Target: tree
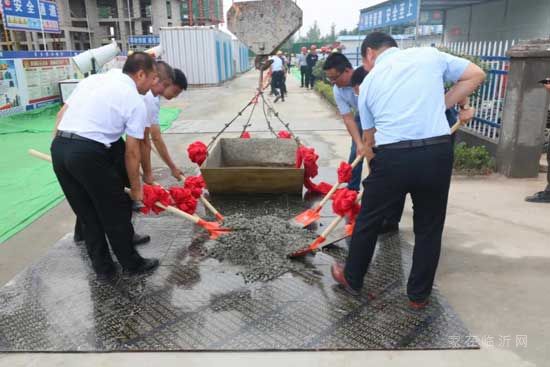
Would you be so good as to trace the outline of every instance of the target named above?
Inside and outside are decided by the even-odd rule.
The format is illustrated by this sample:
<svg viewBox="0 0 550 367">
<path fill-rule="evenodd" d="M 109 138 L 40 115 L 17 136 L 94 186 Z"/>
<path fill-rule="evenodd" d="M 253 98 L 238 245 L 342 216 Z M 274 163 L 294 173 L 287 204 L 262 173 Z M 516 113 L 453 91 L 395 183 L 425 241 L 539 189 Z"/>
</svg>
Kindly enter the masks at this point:
<svg viewBox="0 0 550 367">
<path fill-rule="evenodd" d="M 331 25 L 331 29 L 330 34 L 326 39 L 327 43 L 331 43 L 335 42 L 337 37 L 336 34 L 336 27 L 335 23 L 332 23 Z"/>
<path fill-rule="evenodd" d="M 315 19 L 314 23 L 307 32 L 306 35 L 306 40 L 312 42 L 318 42 L 321 38 L 321 33 L 320 29 L 316 20 Z"/>
</svg>

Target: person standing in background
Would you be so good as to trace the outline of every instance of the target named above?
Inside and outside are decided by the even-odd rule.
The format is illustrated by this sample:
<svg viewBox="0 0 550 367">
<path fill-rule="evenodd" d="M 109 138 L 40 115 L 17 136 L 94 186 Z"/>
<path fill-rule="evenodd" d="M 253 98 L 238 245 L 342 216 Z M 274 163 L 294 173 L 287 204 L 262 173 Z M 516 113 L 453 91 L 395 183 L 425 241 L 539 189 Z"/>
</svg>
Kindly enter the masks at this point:
<svg viewBox="0 0 550 367">
<path fill-rule="evenodd" d="M 547 185 L 545 189 L 532 195 L 525 198 L 526 202 L 539 203 L 550 203 L 550 135 L 547 144 L 547 153 L 546 151 L 547 157 L 548 166 L 547 177 Z M 550 78 L 547 78 L 543 84 L 545 89 L 550 93 Z"/>
<path fill-rule="evenodd" d="M 299 87 L 303 88 L 306 84 L 307 80 L 307 48 L 302 46 L 301 51 L 301 52 L 296 58 L 297 61 L 296 64 L 300 69 L 301 81 L 301 86 Z"/>
<path fill-rule="evenodd" d="M 319 56 L 317 53 L 317 48 L 314 44 L 313 46 L 312 44 L 310 53 L 307 55 L 306 60 L 307 65 L 306 84 L 306 88 L 308 88 L 313 89 L 314 87 L 315 78 L 313 74 L 313 70 L 319 58 Z"/>
</svg>

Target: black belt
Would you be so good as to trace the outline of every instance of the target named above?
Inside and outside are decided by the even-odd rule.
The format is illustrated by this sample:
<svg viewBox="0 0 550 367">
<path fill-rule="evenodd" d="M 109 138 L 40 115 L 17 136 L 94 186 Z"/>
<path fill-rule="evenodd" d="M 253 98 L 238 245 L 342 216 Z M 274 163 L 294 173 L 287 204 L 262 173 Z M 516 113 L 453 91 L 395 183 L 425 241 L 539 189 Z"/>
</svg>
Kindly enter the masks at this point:
<svg viewBox="0 0 550 367">
<path fill-rule="evenodd" d="M 451 135 L 444 135 L 425 139 L 412 140 L 402 141 L 394 143 L 381 145 L 376 147 L 376 150 L 393 149 L 400 149 L 413 148 L 433 145 L 447 143 L 451 141 Z"/>
<path fill-rule="evenodd" d="M 68 139 L 91 142 L 105 146 L 104 144 L 91 139 L 86 138 L 74 133 L 64 131 L 60 131 L 58 130 L 56 134 L 56 136 Z"/>
</svg>

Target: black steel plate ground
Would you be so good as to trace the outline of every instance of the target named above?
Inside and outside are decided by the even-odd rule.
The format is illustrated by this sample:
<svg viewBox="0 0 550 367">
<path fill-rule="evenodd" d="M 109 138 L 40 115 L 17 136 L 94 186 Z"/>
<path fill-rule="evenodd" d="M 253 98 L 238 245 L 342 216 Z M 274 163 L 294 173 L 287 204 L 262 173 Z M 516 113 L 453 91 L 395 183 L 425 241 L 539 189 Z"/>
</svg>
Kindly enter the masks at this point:
<svg viewBox="0 0 550 367">
<path fill-rule="evenodd" d="M 205 248 L 210 244 L 202 230 L 167 214 L 156 217 L 138 216 L 135 227 L 142 233 L 152 234 L 153 242 L 138 249 L 145 257 L 160 257 L 162 266 L 153 274 L 136 277 L 120 275 L 111 282 L 97 281 L 91 270 L 84 248 L 74 244 L 68 236 L 56 243 L 45 257 L 16 277 L 0 290 L 0 351 L 9 352 L 71 351 L 94 352 L 119 351 L 234 351 L 285 350 L 451 349 L 480 347 L 468 336 L 468 331 L 436 288 L 433 293 L 430 305 L 420 312 L 408 309 L 405 287 L 410 265 L 412 247 L 397 236 L 387 237 L 380 240 L 373 265 L 367 275 L 366 287 L 360 297 L 351 297 L 337 286 L 330 276 L 330 266 L 334 260 L 345 256 L 346 241 L 339 241 L 335 247 L 301 260 L 302 270 L 287 274 L 271 282 L 246 284 L 237 273 L 238 267 L 222 263 L 205 256 Z M 215 198 L 214 202 L 225 215 L 245 210 L 250 215 L 275 213 L 288 218 L 301 210 L 303 202 L 284 196 L 273 198 Z M 377 297 L 369 302 L 366 293 L 372 293 Z M 322 220 L 328 223 L 331 218 L 326 217 Z"/>
</svg>

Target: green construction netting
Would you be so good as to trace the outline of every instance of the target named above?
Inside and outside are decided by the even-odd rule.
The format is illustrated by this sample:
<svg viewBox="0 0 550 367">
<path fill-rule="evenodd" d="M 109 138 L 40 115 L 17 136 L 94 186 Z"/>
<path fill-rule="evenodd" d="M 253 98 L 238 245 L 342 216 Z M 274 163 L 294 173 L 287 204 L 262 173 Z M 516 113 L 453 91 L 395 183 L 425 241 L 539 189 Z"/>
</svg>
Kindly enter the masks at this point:
<svg viewBox="0 0 550 367">
<path fill-rule="evenodd" d="M 55 105 L 36 110 L 0 118 L 0 244 L 29 225 L 44 213 L 62 200 L 63 195 L 52 169 L 49 163 L 30 156 L 27 151 L 31 148 L 48 154 L 51 141 L 51 134 L 60 105 Z M 162 108 L 160 114 L 160 124 L 163 131 L 170 127 L 180 114 L 180 109 L 174 108 Z"/>
</svg>

